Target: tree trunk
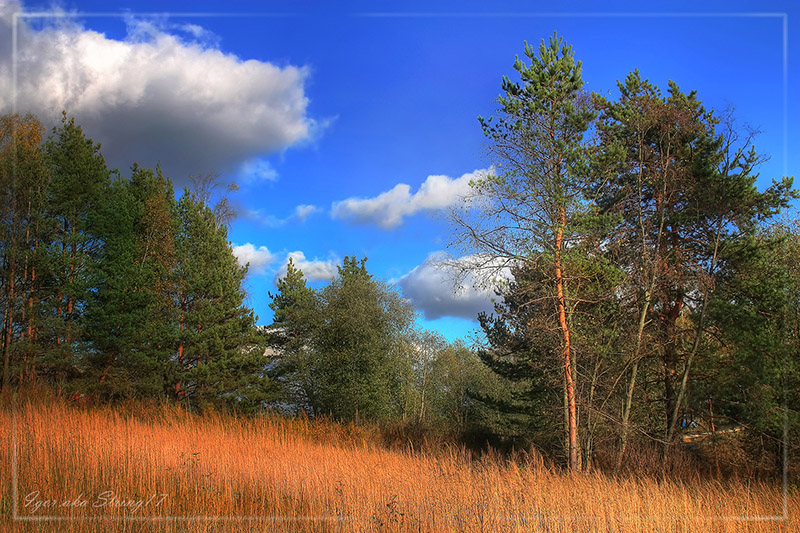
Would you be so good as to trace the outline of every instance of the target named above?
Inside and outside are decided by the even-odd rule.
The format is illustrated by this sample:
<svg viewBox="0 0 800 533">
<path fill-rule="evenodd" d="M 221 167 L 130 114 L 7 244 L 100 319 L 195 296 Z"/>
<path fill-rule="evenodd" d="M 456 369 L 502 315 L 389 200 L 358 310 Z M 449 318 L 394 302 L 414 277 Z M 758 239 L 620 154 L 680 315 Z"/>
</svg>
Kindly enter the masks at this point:
<svg viewBox="0 0 800 533">
<path fill-rule="evenodd" d="M 556 248 L 555 271 L 558 314 L 562 335 L 563 349 L 563 360 L 565 380 L 565 389 L 567 402 L 569 446 L 569 470 L 577 471 L 581 468 L 578 459 L 578 439 L 577 416 L 575 393 L 575 387 L 573 377 L 573 366 L 569 326 L 567 321 L 563 273 L 562 268 L 561 255 L 563 240 L 563 227 L 565 223 L 565 213 L 562 207 L 559 214 L 560 224 L 556 233 Z"/>
<path fill-rule="evenodd" d="M 11 235 L 10 250 L 5 250 L 8 254 L 8 263 L 7 278 L 8 282 L 6 306 L 4 317 L 3 356 L 3 393 L 7 395 L 10 391 L 10 368 L 11 346 L 11 334 L 13 326 L 13 319 L 15 291 L 16 262 L 14 256 L 17 244 L 14 239 L 17 229 L 17 221 L 16 214 L 12 212 L 11 227 Z"/>
<path fill-rule="evenodd" d="M 15 272 L 13 259 L 9 259 L 8 284 L 6 307 L 4 318 L 3 353 L 3 392 L 7 394 L 10 390 L 10 358 L 11 332 L 13 325 L 13 313 L 15 293 L 14 280 Z"/>
<path fill-rule="evenodd" d="M 74 307 L 74 283 L 76 267 L 75 221 L 73 218 L 71 225 L 70 259 L 70 272 L 68 278 L 68 282 L 69 292 L 67 302 L 67 308 L 65 330 L 65 340 L 67 344 L 71 349 L 72 337 L 71 333 L 72 323 L 72 315 Z"/>
<path fill-rule="evenodd" d="M 645 296 L 645 301 L 641 310 L 637 331 L 637 337 L 630 377 L 622 417 L 622 425 L 620 437 L 620 443 L 615 470 L 620 472 L 626 448 L 631 408 L 641 354 L 644 330 L 646 323 L 647 312 L 650 307 L 652 296 L 652 292 L 655 287 L 656 274 L 654 268 L 649 289 Z"/>
<path fill-rule="evenodd" d="M 585 435 L 583 449 L 584 460 L 583 461 L 584 471 L 589 472 L 593 469 L 593 457 L 594 431 L 596 423 L 592 408 L 594 405 L 597 385 L 600 368 L 600 359 L 595 357 L 595 361 L 589 391 L 587 404 L 589 407 L 586 414 L 586 428 L 584 434 Z"/>
<path fill-rule="evenodd" d="M 181 312 L 179 324 L 180 337 L 178 349 L 178 361 L 181 366 L 183 366 L 183 362 L 184 340 L 183 336 L 185 328 L 186 297 L 184 295 L 181 300 Z"/>
<path fill-rule="evenodd" d="M 673 425 L 673 416 L 677 415 L 675 407 L 675 389 L 677 377 L 677 347 L 673 338 L 675 328 L 674 323 L 668 321 L 664 325 L 664 331 L 667 342 L 663 354 L 663 373 L 665 414 L 666 426 L 665 436 L 669 436 L 669 430 Z"/>
<path fill-rule="evenodd" d="M 638 356 L 635 356 L 631 369 L 630 378 L 627 390 L 622 416 L 622 424 L 620 436 L 620 441 L 615 470 L 618 474 L 621 470 L 626 449 L 629 426 L 630 414 L 632 406 L 632 402 L 638 371 Z"/>
<path fill-rule="evenodd" d="M 713 285 L 704 289 L 703 296 L 702 305 L 692 348 L 687 358 L 680 384 L 678 395 L 674 407 L 674 411 L 671 423 L 668 427 L 667 439 L 670 443 L 675 436 L 677 415 L 685 396 L 687 387 L 689 374 L 693 360 L 698 350 L 704 327 L 704 323 L 709 299 L 710 295 L 713 291 Z M 714 244 L 714 249 L 708 273 L 713 276 L 715 272 L 722 229 L 725 221 L 721 219 L 718 224 Z"/>
</svg>

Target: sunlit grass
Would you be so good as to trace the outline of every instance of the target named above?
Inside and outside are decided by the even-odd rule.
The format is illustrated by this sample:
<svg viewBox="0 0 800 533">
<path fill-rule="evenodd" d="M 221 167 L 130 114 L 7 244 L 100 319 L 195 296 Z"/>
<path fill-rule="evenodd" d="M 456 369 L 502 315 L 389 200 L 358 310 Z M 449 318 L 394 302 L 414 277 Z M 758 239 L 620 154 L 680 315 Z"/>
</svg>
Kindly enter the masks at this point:
<svg viewBox="0 0 800 533">
<path fill-rule="evenodd" d="M 8 406 L 0 412 L 0 431 L 4 444 L 0 457 L 3 478 L 0 509 L 4 522 L 17 531 L 366 531 L 791 531 L 798 527 L 800 496 L 795 489 L 789 493 L 789 521 L 775 519 L 783 514 L 782 487 L 765 483 L 667 482 L 650 479 L 614 479 L 600 474 L 564 475 L 532 460 L 520 465 L 494 456 L 475 461 L 454 448 L 434 455 L 383 449 L 375 433 L 359 427 L 272 417 L 250 419 L 223 415 L 192 415 L 173 407 L 154 407 L 143 416 L 144 408 L 79 408 L 54 400 L 25 400 L 17 403 L 15 422 Z M 18 520 L 13 522 L 11 464 L 12 421 L 16 427 L 18 476 L 16 505 Z"/>
</svg>

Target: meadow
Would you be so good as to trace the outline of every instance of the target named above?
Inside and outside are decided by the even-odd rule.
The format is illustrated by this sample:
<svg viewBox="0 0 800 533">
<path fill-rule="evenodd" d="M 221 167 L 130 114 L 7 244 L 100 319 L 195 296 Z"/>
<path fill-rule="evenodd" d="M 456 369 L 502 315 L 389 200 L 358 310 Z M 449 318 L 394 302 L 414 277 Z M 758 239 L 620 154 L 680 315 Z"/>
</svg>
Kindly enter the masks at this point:
<svg viewBox="0 0 800 533">
<path fill-rule="evenodd" d="M 34 396 L 6 405 L 0 412 L 0 472 L 0 526 L 6 531 L 57 531 L 61 533 L 92 531 L 544 531 L 794 531 L 799 529 L 800 493 L 792 487 L 785 502 L 780 483 L 704 480 L 685 482 L 631 476 L 615 478 L 599 473 L 565 474 L 534 456 L 520 454 L 513 461 L 492 453 L 476 458 L 456 447 L 441 447 L 436 451 L 386 447 L 374 430 L 361 426 L 278 416 L 240 417 L 222 414 L 192 414 L 171 405 L 104 407 L 77 406 L 55 398 Z"/>
</svg>

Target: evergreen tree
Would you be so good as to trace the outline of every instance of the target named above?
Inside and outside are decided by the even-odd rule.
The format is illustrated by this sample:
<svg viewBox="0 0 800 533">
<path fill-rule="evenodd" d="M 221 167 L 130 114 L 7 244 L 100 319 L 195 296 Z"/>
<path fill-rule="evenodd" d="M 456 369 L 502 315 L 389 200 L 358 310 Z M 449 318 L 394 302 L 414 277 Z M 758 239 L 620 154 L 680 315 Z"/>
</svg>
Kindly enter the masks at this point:
<svg viewBox="0 0 800 533">
<path fill-rule="evenodd" d="M 694 360 L 703 350 L 708 322 L 707 310 L 719 283 L 729 249 L 753 233 L 757 222 L 775 213 L 790 197 L 791 180 L 781 180 L 762 193 L 755 188 L 755 169 L 760 161 L 748 138 L 741 143 L 730 119 L 724 122 L 721 133 L 717 128 L 721 121 L 703 107 L 695 92 L 684 93 L 671 81 L 668 97 L 633 71 L 621 84 L 619 102 L 598 99 L 603 110 L 599 129 L 602 141 L 601 160 L 615 171 L 599 198 L 606 211 L 620 213 L 620 222 L 612 234 L 618 264 L 627 277 L 617 294 L 633 341 L 626 360 L 630 368 L 622 418 L 621 446 L 617 464 L 621 463 L 637 380 L 652 382 L 660 372 L 664 415 L 647 429 L 660 431 L 670 443 L 676 435 Z M 647 357 L 651 358 L 643 377 L 637 373 Z M 647 420 L 659 419 L 646 413 Z"/>
<path fill-rule="evenodd" d="M 318 295 L 307 286 L 302 271 L 296 267 L 290 256 L 287 266 L 286 274 L 276 282 L 278 293 L 269 295 L 272 300 L 269 305 L 274 313 L 274 320 L 268 331 L 268 346 L 276 352 L 270 373 L 285 389 L 284 393 L 286 397 L 296 408 L 313 412 L 313 405 L 320 405 L 315 393 L 318 389 L 314 379 L 316 373 L 313 366 L 314 359 L 312 352 L 313 341 L 320 314 Z"/>
<path fill-rule="evenodd" d="M 48 221 L 54 229 L 43 244 L 49 245 L 50 277 L 48 281 L 52 294 L 46 295 L 47 330 L 43 332 L 40 347 L 50 354 L 51 364 L 72 367 L 78 364 L 74 351 L 82 339 L 82 317 L 95 285 L 94 275 L 102 245 L 97 226 L 97 216 L 102 210 L 110 189 L 110 173 L 100 152 L 100 145 L 87 138 L 75 121 L 64 113 L 60 127 L 54 129 L 44 147 L 52 178 L 48 191 Z"/>
<path fill-rule="evenodd" d="M 98 287 L 87 312 L 87 337 L 94 347 L 86 367 L 89 387 L 105 397 L 159 396 L 163 393 L 177 371 L 174 350 L 178 343 L 174 277 L 173 272 L 176 264 L 175 239 L 176 231 L 174 197 L 171 183 L 157 171 L 147 170 L 134 165 L 130 180 L 116 179 L 104 211 L 98 214 L 98 231 L 105 245 L 98 266 Z"/>
<path fill-rule="evenodd" d="M 513 281 L 496 291 L 501 299 L 495 303 L 493 314 L 480 313 L 478 320 L 486 338 L 486 346 L 477 353 L 484 365 L 493 372 L 505 386 L 488 390 L 472 389 L 472 396 L 495 413 L 486 429 L 498 437 L 511 438 L 520 442 L 533 443 L 543 451 L 556 452 L 563 447 L 563 437 L 551 429 L 563 424 L 563 378 L 559 370 L 559 335 L 549 322 L 551 310 L 546 304 L 546 296 L 532 291 L 546 291 L 545 279 L 537 269 L 512 268 Z"/>
<path fill-rule="evenodd" d="M 35 374 L 37 331 L 39 324 L 42 272 L 46 267 L 45 248 L 40 245 L 41 235 L 47 229 L 44 216 L 47 187 L 50 178 L 41 145 L 45 129 L 35 116 L 6 115 L 0 118 L 0 289 L 0 302 L 2 306 L 2 359 L 3 369 L 2 384 L 4 393 L 8 392 L 12 379 L 12 373 L 19 376 L 18 382 Z"/>
<path fill-rule="evenodd" d="M 355 257 L 346 257 L 336 279 L 321 291 L 320 322 L 313 337 L 313 361 L 311 365 L 314 383 L 317 388 L 314 392 L 314 412 L 318 414 L 330 414 L 339 419 L 351 420 L 359 417 L 369 419 L 388 419 L 400 414 L 398 398 L 403 381 L 398 372 L 399 344 L 403 335 L 411 326 L 414 315 L 413 308 L 395 290 L 372 278 L 365 266 L 366 258 L 358 262 Z"/>
<path fill-rule="evenodd" d="M 720 273 L 719 287 L 709 309 L 709 321 L 714 325 L 715 335 L 708 340 L 707 357 L 698 359 L 698 366 L 685 409 L 704 422 L 706 429 L 718 431 L 735 427 L 745 429 L 748 443 L 761 442 L 761 447 L 748 445 L 752 463 L 775 474 L 783 468 L 782 447 L 784 424 L 788 424 L 790 453 L 797 454 L 796 437 L 800 424 L 796 412 L 790 407 L 797 405 L 800 362 L 797 333 L 800 313 L 800 280 L 796 259 L 800 249 L 800 238 L 794 224 L 777 224 L 729 250 L 724 269 Z"/>
<path fill-rule="evenodd" d="M 182 370 L 175 388 L 178 397 L 200 406 L 212 405 L 229 406 L 250 410 L 258 407 L 270 397 L 270 389 L 266 374 L 266 361 L 256 339 L 253 312 L 244 305 L 245 294 L 241 286 L 248 268 L 238 265 L 227 237 L 227 228 L 214 214 L 211 208 L 186 189 L 176 206 L 180 225 L 177 241 L 178 262 L 175 277 L 178 287 L 179 315 L 179 339 L 177 359 Z"/>
<path fill-rule="evenodd" d="M 547 291 L 534 290 L 547 300 L 544 304 L 556 310 L 551 326 L 559 331 L 558 346 L 566 402 L 565 443 L 568 466 L 572 469 L 580 469 L 577 372 L 574 345 L 579 334 L 574 328 L 573 313 L 582 300 L 579 277 L 574 269 L 586 261 L 586 251 L 580 245 L 602 220 L 596 216 L 586 195 L 602 177 L 588 172 L 589 147 L 585 136 L 595 116 L 590 101 L 582 91 L 581 63 L 575 59 L 571 48 L 555 35 L 546 44 L 544 39 L 537 50 L 525 43 L 525 54 L 530 64 L 517 57 L 514 67 L 520 78 L 519 83 L 503 77 L 497 120 L 479 118 L 485 135 L 491 140 L 490 150 L 495 157 L 497 175 L 486 177 L 473 183 L 473 194 L 465 202 L 465 208 L 454 213 L 456 243 L 469 253 L 492 258 L 490 263 L 503 267 L 521 267 L 540 270 L 541 276 L 534 277 L 546 285 Z"/>
</svg>

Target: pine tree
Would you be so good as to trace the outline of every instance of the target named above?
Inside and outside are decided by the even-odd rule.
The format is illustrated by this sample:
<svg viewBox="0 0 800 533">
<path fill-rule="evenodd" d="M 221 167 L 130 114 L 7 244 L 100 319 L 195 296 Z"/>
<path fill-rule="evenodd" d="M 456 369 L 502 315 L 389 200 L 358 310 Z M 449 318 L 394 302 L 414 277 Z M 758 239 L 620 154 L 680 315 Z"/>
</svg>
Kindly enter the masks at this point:
<svg viewBox="0 0 800 533">
<path fill-rule="evenodd" d="M 635 71 L 621 84 L 619 102 L 598 99 L 603 110 L 599 129 L 602 141 L 602 159 L 616 171 L 601 194 L 600 202 L 607 211 L 619 213 L 622 218 L 613 233 L 619 267 L 628 274 L 620 289 L 622 314 L 632 317 L 628 322 L 633 340 L 628 356 L 630 370 L 622 418 L 621 444 L 618 465 L 622 460 L 639 369 L 648 356 L 652 358 L 644 378 L 652 382 L 659 371 L 663 389 L 664 415 L 657 427 L 670 443 L 676 435 L 694 361 L 701 352 L 708 325 L 707 309 L 719 287 L 719 273 L 725 269 L 727 251 L 752 235 L 757 223 L 779 210 L 791 195 L 791 180 L 781 180 L 762 193 L 755 187 L 756 168 L 761 160 L 751 145 L 752 135 L 740 140 L 730 117 L 723 122 L 703 107 L 695 92 L 684 93 L 671 81 L 667 97 Z"/>
<path fill-rule="evenodd" d="M 315 291 L 308 287 L 302 271 L 295 266 L 291 256 L 288 261 L 286 275 L 276 282 L 278 293 L 268 295 L 272 300 L 269 305 L 274 313 L 274 320 L 267 333 L 269 347 L 276 352 L 275 359 L 270 370 L 270 375 L 285 388 L 284 395 L 297 408 L 313 413 L 314 405 L 320 405 L 315 393 L 319 389 L 314 380 L 312 349 L 314 336 L 319 322 L 320 313 L 318 297 Z"/>
<path fill-rule="evenodd" d="M 486 346 L 477 353 L 485 366 L 494 373 L 504 385 L 501 389 L 487 390 L 473 389 L 472 396 L 495 413 L 486 428 L 497 436 L 509 436 L 536 444 L 540 450 L 553 451 L 563 448 L 563 436 L 552 431 L 552 427 L 563 424 L 563 378 L 560 372 L 559 336 L 550 323 L 552 310 L 546 303 L 546 279 L 537 269 L 512 268 L 513 281 L 496 291 L 499 298 L 492 314 L 482 313 L 477 318 L 486 337 Z"/>
<path fill-rule="evenodd" d="M 87 310 L 87 336 L 92 345 L 92 354 L 87 362 L 86 375 L 89 380 L 88 387 L 104 397 L 160 396 L 173 379 L 178 367 L 173 354 L 177 345 L 174 273 L 176 258 L 174 238 L 176 231 L 174 199 L 172 185 L 159 171 L 155 172 L 133 165 L 131 180 L 117 179 L 113 184 L 109 200 L 102 212 L 98 213 L 98 232 L 105 243 L 99 264 L 97 289 Z"/>
<path fill-rule="evenodd" d="M 52 177 L 48 191 L 47 206 L 48 221 L 53 229 L 47 237 L 50 264 L 48 285 L 53 288 L 46 297 L 47 330 L 43 332 L 41 346 L 49 355 L 50 365 L 68 372 L 78 363 L 75 351 L 83 339 L 82 318 L 95 284 L 94 274 L 102 245 L 97 226 L 97 214 L 102 211 L 110 190 L 111 178 L 98 144 L 86 137 L 75 121 L 64 113 L 60 127 L 54 129 L 44 148 Z"/>
<path fill-rule="evenodd" d="M 790 453 L 798 453 L 792 445 L 800 428 L 800 420 L 791 406 L 797 405 L 800 378 L 800 345 L 798 341 L 798 327 L 800 323 L 800 277 L 796 259 L 800 249 L 800 237 L 795 224 L 776 224 L 728 249 L 725 265 L 719 275 L 717 292 L 709 307 L 709 322 L 714 325 L 715 335 L 708 340 L 707 355 L 697 360 L 697 370 L 687 397 L 686 408 L 717 431 L 734 427 L 744 428 L 752 463 L 774 475 L 783 469 L 782 447 L 784 423 L 789 431 Z M 762 442 L 760 448 L 748 443 Z"/>
<path fill-rule="evenodd" d="M 0 301 L 3 305 L 2 329 L 3 393 L 9 392 L 13 372 L 19 372 L 19 381 L 34 374 L 37 352 L 35 346 L 42 272 L 44 265 L 44 247 L 40 245 L 40 234 L 47 229 L 44 220 L 44 207 L 49 176 L 41 148 L 44 132 L 43 125 L 33 116 L 8 115 L 0 118 L 0 288 Z"/>
<path fill-rule="evenodd" d="M 179 326 L 178 363 L 182 369 L 175 389 L 179 398 L 199 406 L 234 406 L 241 409 L 253 410 L 272 397 L 271 386 L 266 376 L 266 360 L 256 338 L 253 312 L 244 305 L 245 294 L 241 286 L 248 268 L 238 265 L 227 237 L 227 228 L 215 215 L 211 208 L 186 189 L 176 206 L 180 225 L 177 241 L 178 264 L 175 276 L 178 284 Z"/>
<path fill-rule="evenodd" d="M 588 98 L 582 91 L 581 63 L 575 60 L 571 47 L 554 35 L 548 43 L 542 42 L 537 50 L 525 43 L 525 54 L 530 64 L 517 57 L 514 67 L 520 78 L 519 83 L 503 77 L 497 120 L 479 118 L 485 135 L 491 140 L 490 151 L 495 157 L 497 176 L 488 176 L 473 183 L 473 194 L 465 202 L 465 208 L 454 213 L 456 244 L 475 257 L 493 258 L 481 264 L 540 269 L 548 289 L 543 295 L 556 311 L 553 326 L 560 332 L 559 345 L 566 408 L 565 431 L 569 469 L 580 469 L 579 432 L 575 352 L 576 332 L 573 327 L 573 313 L 582 296 L 575 292 L 579 285 L 573 267 L 584 261 L 585 251 L 579 246 L 587 234 L 595 231 L 591 205 L 585 195 L 601 177 L 588 172 L 588 146 L 584 137 L 595 116 Z"/>
</svg>

